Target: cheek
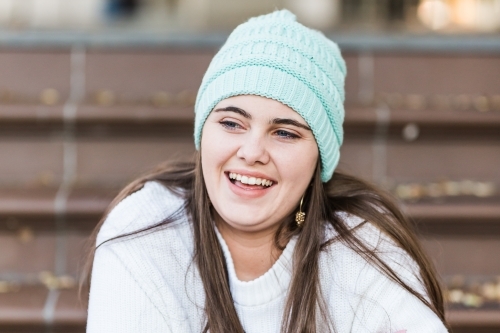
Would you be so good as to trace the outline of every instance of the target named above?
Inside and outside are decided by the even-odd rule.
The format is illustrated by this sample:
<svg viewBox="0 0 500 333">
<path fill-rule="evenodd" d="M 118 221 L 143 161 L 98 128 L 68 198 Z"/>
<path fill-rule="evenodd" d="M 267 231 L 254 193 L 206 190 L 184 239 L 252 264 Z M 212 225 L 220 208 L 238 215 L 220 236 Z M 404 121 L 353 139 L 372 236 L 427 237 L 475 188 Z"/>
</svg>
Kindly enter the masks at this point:
<svg viewBox="0 0 500 333">
<path fill-rule="evenodd" d="M 283 179 L 299 184 L 304 180 L 304 182 L 308 183 L 313 175 L 319 156 L 316 145 L 311 145 L 305 149 L 301 148 L 296 151 L 289 151 L 281 150 L 276 152 L 274 161 L 279 169 L 279 173 Z"/>
<path fill-rule="evenodd" d="M 217 128 L 218 124 L 208 123 L 208 121 L 203 130 L 200 148 L 201 148 L 202 168 L 205 179 L 207 184 L 215 180 L 213 175 L 220 173 L 225 163 L 232 158 L 234 148 L 231 145 L 232 141 L 227 139 L 227 134 Z"/>
</svg>

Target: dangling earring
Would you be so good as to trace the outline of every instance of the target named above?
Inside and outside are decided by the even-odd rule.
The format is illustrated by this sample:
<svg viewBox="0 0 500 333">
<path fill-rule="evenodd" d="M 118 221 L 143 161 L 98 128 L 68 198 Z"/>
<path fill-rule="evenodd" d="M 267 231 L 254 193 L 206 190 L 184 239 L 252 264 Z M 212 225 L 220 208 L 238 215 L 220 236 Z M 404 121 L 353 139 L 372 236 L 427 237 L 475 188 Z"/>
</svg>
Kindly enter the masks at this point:
<svg viewBox="0 0 500 333">
<path fill-rule="evenodd" d="M 301 227 L 303 223 L 305 220 L 305 212 L 302 212 L 302 207 L 304 196 L 302 196 L 299 207 L 299 211 L 297 212 L 295 217 L 295 221 L 298 227 Z"/>
</svg>

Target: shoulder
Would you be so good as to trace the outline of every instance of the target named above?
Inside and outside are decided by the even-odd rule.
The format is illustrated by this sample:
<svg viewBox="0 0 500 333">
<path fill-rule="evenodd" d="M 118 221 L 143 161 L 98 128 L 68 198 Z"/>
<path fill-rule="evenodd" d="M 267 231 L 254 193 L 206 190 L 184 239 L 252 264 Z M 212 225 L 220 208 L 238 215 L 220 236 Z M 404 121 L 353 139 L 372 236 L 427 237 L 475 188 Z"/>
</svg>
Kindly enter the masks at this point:
<svg viewBox="0 0 500 333">
<path fill-rule="evenodd" d="M 387 274 L 381 266 L 385 265 L 389 269 L 393 270 L 399 279 L 421 295 L 427 298 L 427 293 L 421 276 L 420 267 L 405 249 L 400 246 L 386 233 L 376 225 L 359 217 L 344 213 L 340 213 L 339 215 L 347 228 L 364 248 L 342 241 L 333 227 L 328 227 L 327 235 L 335 240 L 327 248 L 322 255 L 320 263 L 326 280 L 341 282 L 337 286 L 347 293 L 354 295 L 370 295 L 379 302 L 397 296 L 401 293 L 406 293 L 405 289 L 391 278 Z M 380 260 L 378 265 L 375 256 Z"/>
<path fill-rule="evenodd" d="M 142 189 L 126 197 L 109 213 L 97 237 L 97 248 L 94 260 L 94 270 L 107 271 L 106 265 L 113 262 L 128 272 L 131 281 L 135 281 L 146 294 L 150 300 L 160 304 L 165 299 L 185 299 L 180 296 L 188 272 L 193 272 L 191 265 L 194 248 L 192 229 L 184 209 L 184 200 L 158 182 L 147 182 Z M 156 226 L 168 218 L 169 223 L 144 231 L 145 228 Z M 196 284 L 195 275 L 191 274 L 189 280 L 192 285 Z M 114 276 L 107 276 L 107 280 L 111 281 Z M 158 289 L 163 289 L 163 293 L 157 293 Z M 171 222 L 169 217 L 174 217 Z M 119 237 L 130 234 L 129 236 Z"/>
<path fill-rule="evenodd" d="M 336 304 L 328 308 L 334 318 L 338 318 L 341 326 L 345 324 L 351 327 L 356 327 L 355 332 L 374 332 L 365 327 L 378 327 L 383 332 L 393 332 L 399 329 L 407 329 L 409 333 L 419 326 L 423 317 L 426 322 L 426 332 L 447 332 L 438 317 L 421 301 L 388 276 L 370 259 L 375 253 L 382 262 L 395 272 L 399 279 L 419 294 L 428 299 L 428 295 L 421 277 L 420 268 L 410 255 L 389 236 L 374 224 L 361 218 L 345 213 L 340 213 L 339 216 L 346 227 L 369 251 L 348 244 L 340 239 L 338 232 L 332 226 L 327 226 L 326 234 L 328 238 L 334 240 L 320 256 L 320 274 L 321 284 L 327 304 Z"/>
<path fill-rule="evenodd" d="M 186 222 L 185 214 L 181 210 L 184 208 L 184 200 L 159 183 L 151 181 L 146 183 L 139 191 L 133 193 L 125 198 L 110 211 L 97 236 L 96 245 L 100 244 L 115 237 L 146 228 L 160 222 L 174 214 L 181 211 L 183 217 L 180 222 Z"/>
<path fill-rule="evenodd" d="M 338 221 L 345 229 L 345 230 L 353 235 L 364 245 L 371 250 L 379 249 L 383 243 L 390 241 L 389 237 L 384 235 L 380 229 L 372 223 L 358 216 L 343 212 L 337 212 Z M 331 223 L 325 223 L 325 233 L 324 240 L 332 244 L 327 248 L 327 252 L 343 250 L 346 251 L 351 248 L 343 241 L 339 232 Z"/>
<path fill-rule="evenodd" d="M 104 331 L 102 327 L 127 327 L 126 332 L 137 331 L 137 325 L 156 325 L 167 331 L 193 331 L 189 328 L 198 322 L 198 309 L 203 309 L 204 299 L 203 288 L 192 261 L 194 244 L 191 226 L 184 211 L 184 200 L 157 182 L 147 182 L 143 188 L 122 200 L 108 215 L 99 233 L 97 242 L 98 248 L 95 253 L 91 287 L 91 303 L 89 313 L 93 331 Z M 153 226 L 168 218 L 175 214 L 174 221 L 164 226 L 140 233 L 106 242 L 112 238 Z M 101 317 L 99 309 L 107 309 L 112 312 L 109 317 Z M 96 317 L 103 318 L 105 325 L 100 322 L 96 324 Z"/>
<path fill-rule="evenodd" d="M 350 286 L 358 290 L 364 286 L 369 289 L 373 284 L 375 280 L 388 281 L 389 279 L 374 262 L 370 260 L 373 255 L 377 255 L 383 263 L 393 270 L 407 284 L 421 294 L 425 295 L 422 282 L 420 276 L 420 268 L 410 255 L 387 234 L 374 224 L 359 217 L 343 212 L 337 214 L 346 227 L 366 249 L 358 248 L 340 239 L 338 232 L 330 225 L 326 227 L 326 238 L 335 240 L 328 246 L 323 256 L 323 261 L 330 267 L 342 267 L 342 274 L 347 274 L 350 276 L 344 276 L 347 282 L 362 276 L 362 280 L 355 285 Z"/>
</svg>

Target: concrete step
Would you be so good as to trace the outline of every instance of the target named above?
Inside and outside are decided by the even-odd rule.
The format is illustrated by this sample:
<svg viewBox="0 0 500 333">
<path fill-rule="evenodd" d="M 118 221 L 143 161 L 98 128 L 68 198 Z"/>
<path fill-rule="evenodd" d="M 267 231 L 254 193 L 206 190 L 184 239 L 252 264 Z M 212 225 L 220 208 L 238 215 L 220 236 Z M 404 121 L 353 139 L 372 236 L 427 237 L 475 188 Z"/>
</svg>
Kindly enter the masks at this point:
<svg viewBox="0 0 500 333">
<path fill-rule="evenodd" d="M 0 333 L 15 332 L 54 332 L 83 333 L 85 329 L 87 313 L 87 302 L 86 293 L 81 299 L 76 288 L 66 289 L 48 289 L 44 286 L 16 286 L 14 289 L 0 293 Z M 500 328 L 499 311 L 472 309 L 463 310 L 449 309 L 447 313 L 447 317 L 455 332 L 467 333 L 488 332 L 494 332 Z"/>
<path fill-rule="evenodd" d="M 104 104 L 137 102 L 154 99 L 159 91 L 174 96 L 182 92 L 197 92 L 202 77 L 218 45 L 204 45 L 187 47 L 145 46 L 141 49 L 104 47 L 62 47 L 50 49 L 33 47 L 17 48 L 4 48 L 0 53 L 0 70 L 3 74 L 0 83 L 3 91 L 1 100 L 20 102 L 41 102 L 47 104 L 64 104 L 69 98 L 90 101 L 99 101 Z M 348 103 L 371 103 L 383 96 L 392 107 L 403 104 L 413 109 L 420 109 L 428 105 L 434 105 L 442 110 L 457 105 L 462 109 L 492 110 L 497 109 L 500 61 L 495 54 L 432 53 L 426 52 L 358 52 L 353 50 L 344 53 L 348 71 L 346 83 L 346 99 Z M 492 99 L 485 102 L 484 97 Z M 159 101 L 166 99 L 160 96 Z"/>
<path fill-rule="evenodd" d="M 12 220 L 33 221 L 38 220 L 40 225 L 50 228 L 48 221 L 54 221 L 59 215 L 63 216 L 70 224 L 73 220 L 77 224 L 84 220 L 88 221 L 92 220 L 96 221 L 100 218 L 111 201 L 118 192 L 120 188 L 69 188 L 63 198 L 58 188 L 15 188 L 13 189 L 0 189 L 0 217 L 6 225 Z M 464 196 L 444 197 L 411 202 L 412 201 L 403 202 L 403 209 L 411 219 L 423 223 L 476 223 L 483 222 L 493 224 L 500 223 L 500 195 L 496 194 L 486 198 L 481 198 L 470 196 Z M 64 210 L 57 209 L 58 200 L 64 200 Z"/>
<path fill-rule="evenodd" d="M 40 104 L 0 104 L 0 118 L 2 126 L 11 125 L 38 125 L 42 130 L 44 125 L 62 125 L 68 122 L 75 125 L 104 124 L 117 126 L 127 124 L 142 126 L 149 126 L 157 124 L 191 124 L 194 120 L 194 92 L 181 92 L 178 97 L 169 97 L 176 99 L 185 98 L 189 100 L 172 105 L 168 104 L 168 97 L 162 93 L 158 93 L 157 102 L 153 99 L 149 102 L 106 105 L 92 104 L 76 104 L 51 106 Z M 500 128 L 500 108 L 484 112 L 454 109 L 448 110 L 436 110 L 428 107 L 420 110 L 413 110 L 403 105 L 397 108 L 393 108 L 382 100 L 379 105 L 365 107 L 357 105 L 347 105 L 344 125 L 348 127 L 369 126 L 373 127 L 380 123 L 380 111 L 386 107 L 390 112 L 385 122 L 389 126 L 401 126 L 410 123 L 415 123 L 424 127 L 457 128 Z M 154 104 L 161 102 L 160 98 L 166 98 L 165 104 Z M 69 113 L 67 108 L 73 108 Z M 183 97 L 185 93 L 190 96 Z"/>
<path fill-rule="evenodd" d="M 191 158 L 194 152 L 192 136 L 192 113 L 174 108 L 158 109 L 148 106 L 102 108 L 83 106 L 77 108 L 77 114 L 82 110 L 92 110 L 80 121 L 66 123 L 58 116 L 45 123 L 34 118 L 35 108 L 29 110 L 28 123 L 6 121 L 1 125 L 0 142 L 0 186 L 11 188 L 46 186 L 55 188 L 62 183 L 65 172 L 73 177 L 71 181 L 79 187 L 103 187 L 118 188 L 147 170 L 166 160 Z M 359 108 L 347 113 L 345 141 L 341 151 L 340 168 L 373 181 L 394 187 L 401 183 L 425 183 L 445 181 L 466 181 L 489 182 L 500 188 L 500 176 L 496 167 L 500 162 L 500 112 L 481 113 L 469 111 L 457 112 L 457 118 L 452 114 L 427 111 L 420 112 L 370 108 Z M 144 111 L 145 116 L 140 122 L 137 117 Z"/>
<path fill-rule="evenodd" d="M 0 332 L 58 332 L 79 333 L 85 331 L 87 300 L 86 294 L 80 299 L 76 288 L 59 290 L 55 289 L 48 289 L 44 286 L 32 286 L 18 285 L 13 289 L 0 293 Z"/>
</svg>

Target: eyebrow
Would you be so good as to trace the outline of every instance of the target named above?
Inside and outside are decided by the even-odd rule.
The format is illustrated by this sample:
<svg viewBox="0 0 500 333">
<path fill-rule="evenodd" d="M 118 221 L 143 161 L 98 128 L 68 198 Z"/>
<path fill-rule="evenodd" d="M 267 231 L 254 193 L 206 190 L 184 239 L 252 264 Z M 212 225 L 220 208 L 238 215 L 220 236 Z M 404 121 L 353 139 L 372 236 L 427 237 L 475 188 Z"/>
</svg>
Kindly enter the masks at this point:
<svg viewBox="0 0 500 333">
<path fill-rule="evenodd" d="M 311 131 L 311 128 L 306 125 L 302 124 L 295 120 L 287 118 L 276 118 L 272 120 L 272 124 L 273 124 L 291 125 Z"/>
<path fill-rule="evenodd" d="M 290 125 L 305 129 L 311 131 L 312 131 L 310 127 L 290 118 L 274 118 L 271 122 L 272 124 L 279 125 Z M 229 107 L 219 108 L 215 109 L 214 112 L 234 112 L 248 119 L 252 119 L 252 117 L 249 113 L 242 109 L 234 106 L 227 106 Z"/>
<path fill-rule="evenodd" d="M 231 106 L 227 106 L 229 107 L 219 108 L 215 109 L 214 112 L 234 112 L 239 114 L 244 117 L 248 119 L 252 119 L 251 115 L 247 112 L 237 107 Z"/>
</svg>

